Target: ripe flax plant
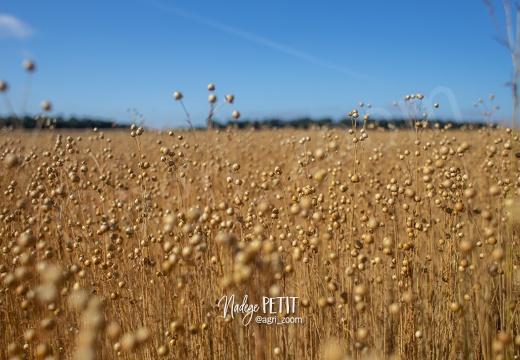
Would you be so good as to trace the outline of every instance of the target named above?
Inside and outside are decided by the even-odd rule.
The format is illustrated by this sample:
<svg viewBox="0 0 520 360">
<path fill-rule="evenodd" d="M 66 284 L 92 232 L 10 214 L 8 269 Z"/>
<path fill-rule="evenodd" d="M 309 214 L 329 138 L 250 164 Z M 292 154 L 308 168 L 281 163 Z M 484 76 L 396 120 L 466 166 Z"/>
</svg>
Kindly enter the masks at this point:
<svg viewBox="0 0 520 360">
<path fill-rule="evenodd" d="M 473 107 L 481 110 L 484 122 L 488 124 L 489 127 L 494 127 L 495 111 L 500 110 L 500 106 L 494 103 L 495 99 L 495 96 L 492 92 L 489 97 L 489 101 L 488 105 L 481 97 L 475 102 L 473 103 Z"/>
<path fill-rule="evenodd" d="M 210 107 L 206 120 L 206 146 L 204 146 L 206 152 L 205 163 L 209 162 L 211 155 L 210 151 L 211 147 L 212 132 L 214 116 L 220 108 L 227 104 L 233 104 L 235 99 L 234 94 L 229 94 L 225 95 L 224 100 L 219 104 L 217 104 L 218 99 L 215 93 L 216 87 L 212 82 L 207 85 L 207 90 L 209 91 L 208 100 Z M 180 102 L 183 110 L 186 116 L 186 119 L 192 132 L 195 131 L 191 118 L 183 101 L 184 95 L 179 91 L 174 91 L 173 96 L 174 100 Z M 235 122 L 242 116 L 238 110 L 233 110 L 231 115 Z M 207 166 L 205 169 L 204 175 L 208 177 L 209 175 Z"/>
<path fill-rule="evenodd" d="M 166 132 L 147 131 L 135 126 L 128 130 L 42 132 L 37 143 L 23 132 L 0 133 L 0 327 L 0 358 L 85 359 L 238 359 L 508 359 L 520 355 L 519 272 L 518 219 L 512 216 L 518 209 L 507 194 L 519 194 L 518 174 L 507 173 L 509 154 L 520 139 L 511 130 L 498 127 L 480 130 L 421 127 L 418 134 L 412 129 L 397 132 L 398 142 L 389 142 L 389 131 L 370 128 L 370 121 L 365 125 L 370 130 L 329 128 L 258 130 L 219 129 L 196 131 L 182 129 Z M 235 294 L 238 305 L 247 294 L 249 304 L 260 304 L 262 297 L 298 296 L 296 314 L 276 313 L 277 318 L 300 316 L 304 323 L 276 325 L 251 323 L 244 327 L 242 314 L 224 315 L 218 299 Z"/>
<path fill-rule="evenodd" d="M 206 87 L 210 93 L 208 97 L 208 101 L 210 104 L 210 108 L 209 113 L 206 119 L 206 125 L 208 129 L 211 129 L 213 124 L 214 116 L 219 109 L 227 103 L 233 104 L 235 98 L 233 94 L 227 94 L 224 99 L 222 103 L 217 105 L 217 101 L 218 99 L 215 93 L 215 86 L 212 82 Z M 179 91 L 174 91 L 173 96 L 174 100 L 179 101 L 187 118 L 187 121 L 191 130 L 194 130 L 190 115 L 187 110 L 182 99 L 184 98 L 183 94 Z M 235 121 L 240 117 L 240 113 L 236 110 L 232 111 L 232 116 Z"/>
<path fill-rule="evenodd" d="M 505 33 L 494 12 L 494 7 L 490 0 L 483 0 L 498 32 L 497 40 L 509 50 L 512 59 L 513 69 L 513 74 L 511 83 L 513 99 L 513 106 L 512 127 L 516 137 L 518 137 L 518 111 L 519 103 L 518 84 L 520 73 L 520 62 L 519 58 L 520 44 L 520 1 L 503 0 L 505 16 Z M 519 170 L 518 165 L 518 142 L 513 142 L 511 148 L 505 150 L 510 150 L 510 162 L 507 168 L 507 175 L 516 176 Z M 509 240 L 502 244 L 505 249 L 506 261 L 506 272 L 511 273 L 513 268 L 511 258 L 512 254 L 511 243 Z M 512 299 L 512 292 L 513 284 L 509 281 L 505 287 L 507 299 Z M 504 195 L 512 203 L 518 203 L 518 194 L 509 193 Z M 513 315 L 510 307 L 505 308 L 507 323 Z M 514 236 L 514 229 L 511 232 L 511 241 Z M 505 330 L 511 331 L 510 328 Z"/>
<path fill-rule="evenodd" d="M 503 0 L 503 4 L 505 13 L 505 33 L 497 18 L 494 10 L 494 6 L 490 0 L 482 0 L 486 6 L 498 33 L 497 41 L 506 47 L 510 53 L 512 59 L 513 69 L 513 73 L 512 80 L 510 84 L 512 88 L 513 98 L 513 105 L 512 126 L 515 131 L 518 129 L 518 109 L 519 105 L 518 84 L 520 73 L 519 50 L 520 52 L 520 2 L 517 0 Z"/>
<path fill-rule="evenodd" d="M 26 60 L 23 62 L 23 66 L 26 71 L 27 75 L 26 82 L 24 89 L 24 92 L 22 100 L 21 109 L 21 113 L 22 117 L 25 114 L 30 93 L 32 80 L 32 75 L 36 69 L 36 64 L 31 60 Z"/>
<path fill-rule="evenodd" d="M 30 93 L 33 73 L 36 71 L 36 63 L 32 60 L 25 60 L 22 65 L 27 74 L 27 78 L 23 93 L 22 101 L 21 102 L 20 114 L 18 117 L 8 95 L 9 85 L 6 81 L 0 79 L 0 91 L 4 98 L 5 105 L 9 113 L 9 117 L 11 118 L 12 126 L 15 128 L 23 128 L 23 119 L 27 109 L 27 105 Z M 51 111 L 52 107 L 51 103 L 48 101 L 42 101 L 40 105 L 41 109 L 45 112 Z M 40 117 L 37 117 L 36 129 L 40 128 L 45 123 L 38 121 Z"/>
</svg>

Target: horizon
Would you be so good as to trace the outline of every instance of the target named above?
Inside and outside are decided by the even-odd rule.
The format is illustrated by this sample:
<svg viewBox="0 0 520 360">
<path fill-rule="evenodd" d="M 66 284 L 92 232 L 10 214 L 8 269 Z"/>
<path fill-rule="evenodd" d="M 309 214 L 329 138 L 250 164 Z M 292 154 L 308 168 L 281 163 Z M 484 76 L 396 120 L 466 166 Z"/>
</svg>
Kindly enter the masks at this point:
<svg viewBox="0 0 520 360">
<path fill-rule="evenodd" d="M 286 120 L 309 117 L 317 120 L 327 118 L 339 121 L 362 102 L 373 105 L 368 111 L 374 118 L 395 119 L 408 113 L 403 98 L 407 94 L 423 93 L 427 112 L 432 120 L 483 121 L 482 112 L 499 104 L 494 116 L 497 123 L 511 118 L 513 100 L 507 82 L 511 80 L 512 66 L 509 51 L 492 37 L 499 35 L 483 2 L 467 5 L 445 1 L 423 4 L 401 2 L 401 6 L 381 1 L 370 4 L 349 4 L 334 2 L 319 7 L 309 1 L 300 3 L 297 13 L 292 5 L 268 1 L 259 5 L 228 1 L 225 5 L 206 2 L 172 5 L 164 1 L 113 1 L 108 4 L 96 0 L 86 4 L 70 3 L 60 0 L 51 4 L 32 1 L 6 3 L 0 13 L 0 46 L 5 54 L 0 60 L 0 78 L 9 84 L 8 99 L 17 115 L 41 113 L 40 102 L 47 99 L 54 106 L 49 116 L 108 119 L 123 123 L 144 121 L 149 128 L 187 127 L 186 117 L 181 105 L 172 98 L 173 91 L 180 91 L 194 126 L 204 126 L 209 109 L 207 84 L 214 82 L 219 103 L 229 93 L 235 94 L 235 102 L 222 107 L 216 115 L 217 121 L 228 122 L 234 109 L 240 111 L 242 118 L 254 121 L 275 118 Z M 20 65 L 29 58 L 36 63 L 36 71 L 29 75 Z M 503 6 L 500 1 L 493 1 L 499 24 L 504 24 Z M 9 107 L 1 96 L 0 116 L 9 116 Z M 480 97 L 484 101 L 477 109 L 473 105 Z M 31 91 L 26 100 L 24 93 L 28 87 Z M 439 109 L 433 109 L 433 103 L 440 103 Z M 496 99 L 489 101 L 490 92 Z"/>
</svg>

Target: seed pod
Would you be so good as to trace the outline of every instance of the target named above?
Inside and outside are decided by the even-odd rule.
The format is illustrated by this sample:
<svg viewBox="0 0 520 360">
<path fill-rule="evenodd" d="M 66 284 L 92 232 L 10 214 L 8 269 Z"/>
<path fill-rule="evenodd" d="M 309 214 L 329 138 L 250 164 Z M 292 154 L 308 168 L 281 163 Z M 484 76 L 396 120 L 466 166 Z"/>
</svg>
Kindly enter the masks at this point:
<svg viewBox="0 0 520 360">
<path fill-rule="evenodd" d="M 169 348 L 167 346 L 163 345 L 162 345 L 157 349 L 157 353 L 160 357 L 164 357 L 167 356 L 169 352 Z"/>
<path fill-rule="evenodd" d="M 17 167 L 20 163 L 20 159 L 17 155 L 10 153 L 4 157 L 4 164 L 6 168 L 12 168 Z"/>
<path fill-rule="evenodd" d="M 400 308 L 399 304 L 395 303 L 392 303 L 389 307 L 389 312 L 394 315 L 395 315 L 399 314 L 400 310 Z"/>
<path fill-rule="evenodd" d="M 497 185 L 492 185 L 489 189 L 489 193 L 491 196 L 495 196 L 500 194 L 500 187 Z"/>
<path fill-rule="evenodd" d="M 150 336 L 150 330 L 146 328 L 142 327 L 138 329 L 135 335 L 135 339 L 139 345 L 149 340 Z"/>
<path fill-rule="evenodd" d="M 319 169 L 314 175 L 315 180 L 318 180 L 316 181 L 321 182 L 326 179 L 327 175 L 327 170 L 325 169 Z"/>
<path fill-rule="evenodd" d="M 24 233 L 26 232 L 22 233 L 18 239 L 18 245 L 24 248 L 30 247 L 34 245 L 36 243 L 36 239 L 34 235 L 31 233 Z"/>
<path fill-rule="evenodd" d="M 450 305 L 450 310 L 455 313 L 459 311 L 460 311 L 461 305 L 457 302 L 451 302 Z"/>
<path fill-rule="evenodd" d="M 476 192 L 474 188 L 469 188 L 464 190 L 464 194 L 465 198 L 470 199 L 476 196 Z"/>
<path fill-rule="evenodd" d="M 26 71 L 31 72 L 35 71 L 36 67 L 34 61 L 30 60 L 26 60 L 23 62 L 23 66 Z"/>
<path fill-rule="evenodd" d="M 40 105 L 41 109 L 46 112 L 51 111 L 52 107 L 52 104 L 48 101 L 42 101 Z"/>
<path fill-rule="evenodd" d="M 121 348 L 125 351 L 129 352 L 133 352 L 135 349 L 137 345 L 136 339 L 135 338 L 133 334 L 128 333 L 124 335 L 121 341 Z"/>
<path fill-rule="evenodd" d="M 473 243 L 469 240 L 464 239 L 463 241 L 462 239 L 459 245 L 459 248 L 462 252 L 467 253 L 469 253 L 473 248 Z"/>
<path fill-rule="evenodd" d="M 121 334 L 121 327 L 118 322 L 112 321 L 114 322 L 109 323 L 106 329 L 106 333 L 107 335 L 110 339 L 114 340 L 119 338 Z"/>
</svg>

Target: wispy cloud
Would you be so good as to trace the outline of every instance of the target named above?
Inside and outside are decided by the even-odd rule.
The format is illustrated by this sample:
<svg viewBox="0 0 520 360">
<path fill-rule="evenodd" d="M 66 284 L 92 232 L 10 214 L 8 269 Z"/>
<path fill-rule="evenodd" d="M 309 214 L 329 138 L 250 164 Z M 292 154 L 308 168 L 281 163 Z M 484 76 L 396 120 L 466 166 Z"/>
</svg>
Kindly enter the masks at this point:
<svg viewBox="0 0 520 360">
<path fill-rule="evenodd" d="M 226 25 L 176 8 L 171 6 L 150 1 L 142 2 L 161 10 L 190 20 L 226 33 L 248 40 L 252 42 L 269 48 L 305 61 L 309 63 L 353 77 L 362 80 L 374 83 L 379 84 L 378 80 L 349 68 L 329 61 L 280 43 L 245 31 L 238 28 Z"/>
<path fill-rule="evenodd" d="M 0 38 L 7 38 L 11 37 L 18 38 L 27 38 L 31 36 L 33 32 L 30 26 L 26 24 L 16 17 L 11 15 L 5 14 L 0 13 Z"/>
</svg>

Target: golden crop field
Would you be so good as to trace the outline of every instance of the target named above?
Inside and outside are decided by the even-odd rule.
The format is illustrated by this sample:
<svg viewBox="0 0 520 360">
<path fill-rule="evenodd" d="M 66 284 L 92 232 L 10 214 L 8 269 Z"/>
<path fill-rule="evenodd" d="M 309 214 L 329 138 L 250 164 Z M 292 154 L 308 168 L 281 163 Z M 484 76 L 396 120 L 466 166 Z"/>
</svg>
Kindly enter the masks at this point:
<svg viewBox="0 0 520 360">
<path fill-rule="evenodd" d="M 0 358 L 5 359 L 403 359 L 517 359 L 520 355 L 520 154 L 518 133 L 506 128 L 450 130 L 418 123 L 416 129 L 384 131 L 369 127 L 255 130 L 148 131 L 136 126 L 129 130 L 74 130 L 13 131 L 0 134 L 1 188 L 0 225 Z"/>
</svg>

